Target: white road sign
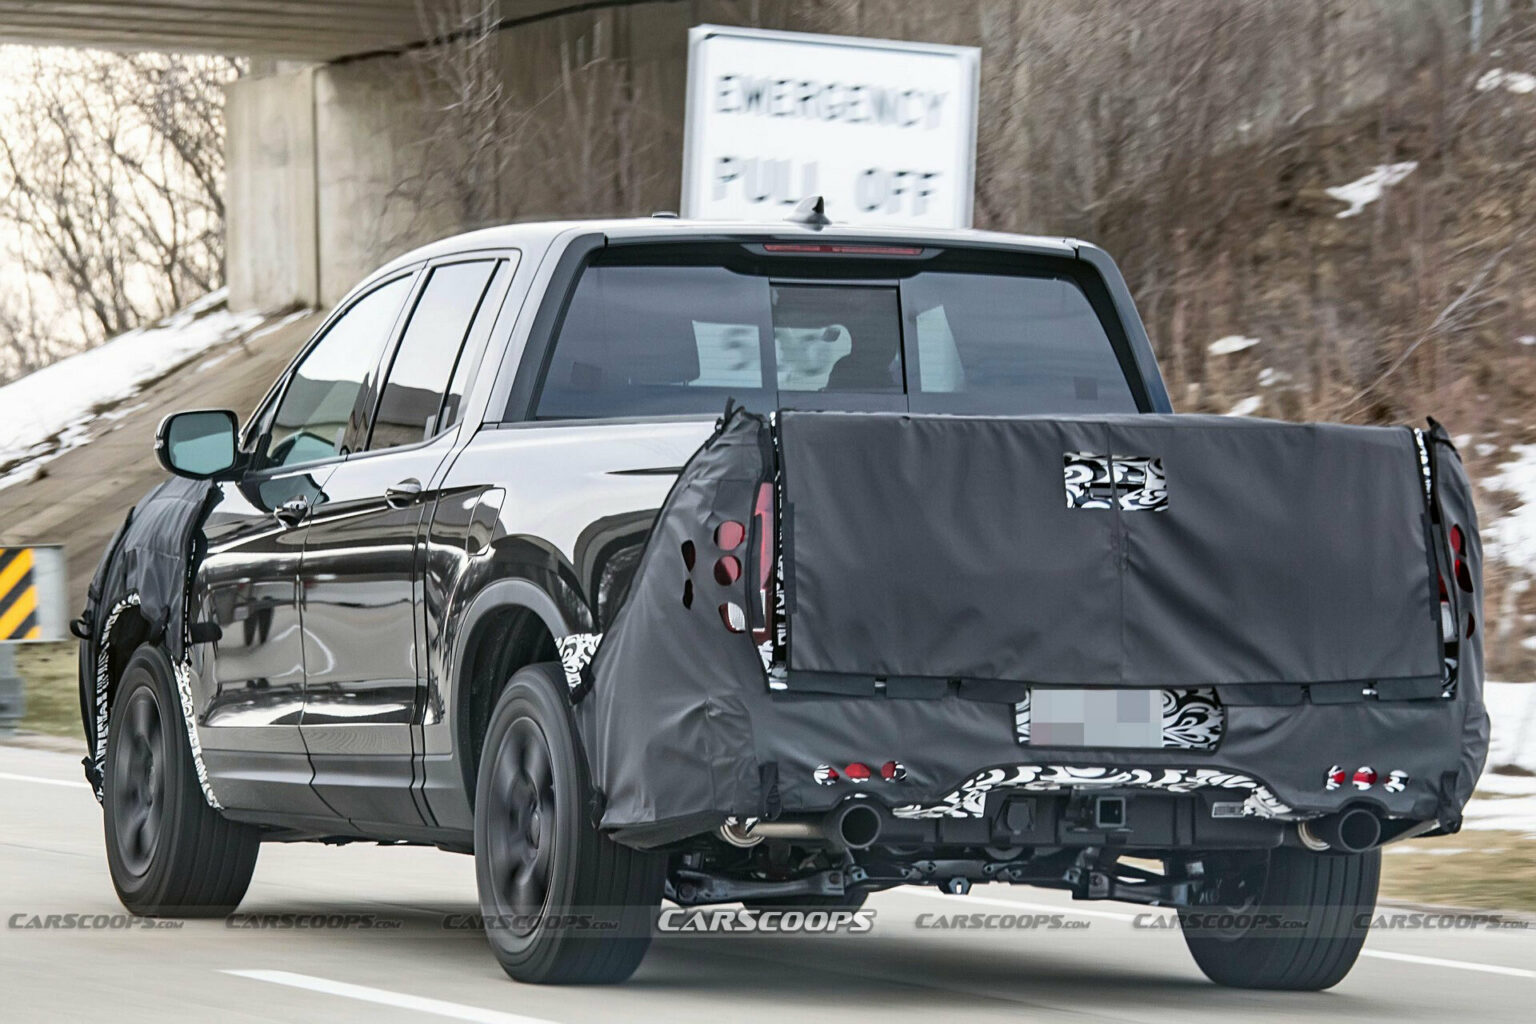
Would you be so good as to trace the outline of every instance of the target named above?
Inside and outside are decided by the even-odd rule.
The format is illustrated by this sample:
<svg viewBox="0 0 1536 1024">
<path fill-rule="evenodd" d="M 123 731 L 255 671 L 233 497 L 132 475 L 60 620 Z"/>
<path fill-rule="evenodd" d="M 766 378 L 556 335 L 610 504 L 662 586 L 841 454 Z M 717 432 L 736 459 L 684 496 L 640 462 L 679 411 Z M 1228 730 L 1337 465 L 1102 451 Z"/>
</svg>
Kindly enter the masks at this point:
<svg viewBox="0 0 1536 1024">
<path fill-rule="evenodd" d="M 804 196 L 823 195 L 831 218 L 852 223 L 934 227 L 970 227 L 973 201 L 979 49 L 702 25 L 691 29 L 681 214 L 686 217 L 766 221 L 782 219 Z"/>
</svg>

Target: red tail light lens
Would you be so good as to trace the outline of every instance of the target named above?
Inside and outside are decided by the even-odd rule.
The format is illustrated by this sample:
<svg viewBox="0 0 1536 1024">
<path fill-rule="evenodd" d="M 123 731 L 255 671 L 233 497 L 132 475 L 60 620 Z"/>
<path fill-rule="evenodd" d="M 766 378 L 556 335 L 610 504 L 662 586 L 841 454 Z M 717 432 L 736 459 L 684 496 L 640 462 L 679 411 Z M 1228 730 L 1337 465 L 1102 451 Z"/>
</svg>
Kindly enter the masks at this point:
<svg viewBox="0 0 1536 1024">
<path fill-rule="evenodd" d="M 746 530 L 742 523 L 734 521 L 725 521 L 718 526 L 715 532 L 715 543 L 720 549 L 728 551 L 734 550 L 742 544 L 746 536 Z"/>
<path fill-rule="evenodd" d="M 1450 543 L 1454 551 L 1459 555 L 1465 555 L 1465 539 L 1459 525 L 1452 525 L 1449 532 Z"/>
<path fill-rule="evenodd" d="M 742 569 L 741 562 L 734 555 L 725 555 L 716 561 L 714 568 L 714 575 L 718 584 L 722 586 L 728 586 L 734 583 L 740 578 Z"/>
</svg>

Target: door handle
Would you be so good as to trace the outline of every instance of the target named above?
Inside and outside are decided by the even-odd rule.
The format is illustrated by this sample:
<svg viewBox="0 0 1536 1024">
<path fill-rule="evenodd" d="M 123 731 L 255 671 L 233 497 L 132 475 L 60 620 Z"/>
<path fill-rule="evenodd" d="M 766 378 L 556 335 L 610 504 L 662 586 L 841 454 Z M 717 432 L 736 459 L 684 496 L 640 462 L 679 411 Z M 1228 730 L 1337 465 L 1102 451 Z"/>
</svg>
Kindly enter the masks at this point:
<svg viewBox="0 0 1536 1024">
<path fill-rule="evenodd" d="M 412 504 L 422 496 L 423 490 L 422 484 L 416 478 L 408 478 L 386 488 L 384 494 L 387 504 L 395 508 L 403 508 Z"/>
<path fill-rule="evenodd" d="M 298 526 L 309 514 L 311 507 L 309 501 L 303 497 L 296 497 L 283 503 L 273 510 L 273 515 L 284 528 L 292 528 Z"/>
</svg>

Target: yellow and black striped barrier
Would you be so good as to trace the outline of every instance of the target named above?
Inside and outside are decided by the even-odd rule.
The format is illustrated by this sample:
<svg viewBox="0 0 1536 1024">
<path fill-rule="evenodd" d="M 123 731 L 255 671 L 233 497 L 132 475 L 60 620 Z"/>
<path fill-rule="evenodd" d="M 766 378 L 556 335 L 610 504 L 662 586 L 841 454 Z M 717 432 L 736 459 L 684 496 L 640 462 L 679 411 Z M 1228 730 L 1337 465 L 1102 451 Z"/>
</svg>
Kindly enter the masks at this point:
<svg viewBox="0 0 1536 1024">
<path fill-rule="evenodd" d="M 34 554 L 31 548 L 0 548 L 0 641 L 31 640 L 40 639 L 42 634 L 38 613 L 38 598 L 36 580 L 34 574 Z"/>
</svg>

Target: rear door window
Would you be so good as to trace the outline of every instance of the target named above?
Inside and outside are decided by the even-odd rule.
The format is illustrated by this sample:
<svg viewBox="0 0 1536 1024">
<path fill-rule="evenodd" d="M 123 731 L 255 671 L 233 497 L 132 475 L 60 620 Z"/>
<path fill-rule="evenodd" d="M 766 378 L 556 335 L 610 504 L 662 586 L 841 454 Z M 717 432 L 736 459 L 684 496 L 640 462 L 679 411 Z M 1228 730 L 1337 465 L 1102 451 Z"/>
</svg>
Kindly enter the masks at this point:
<svg viewBox="0 0 1536 1024">
<path fill-rule="evenodd" d="M 443 401 L 470 326 L 486 292 L 497 262 L 493 259 L 439 265 L 432 268 L 397 347 L 380 398 L 367 449 L 373 451 L 418 443 L 439 433 Z"/>
</svg>

